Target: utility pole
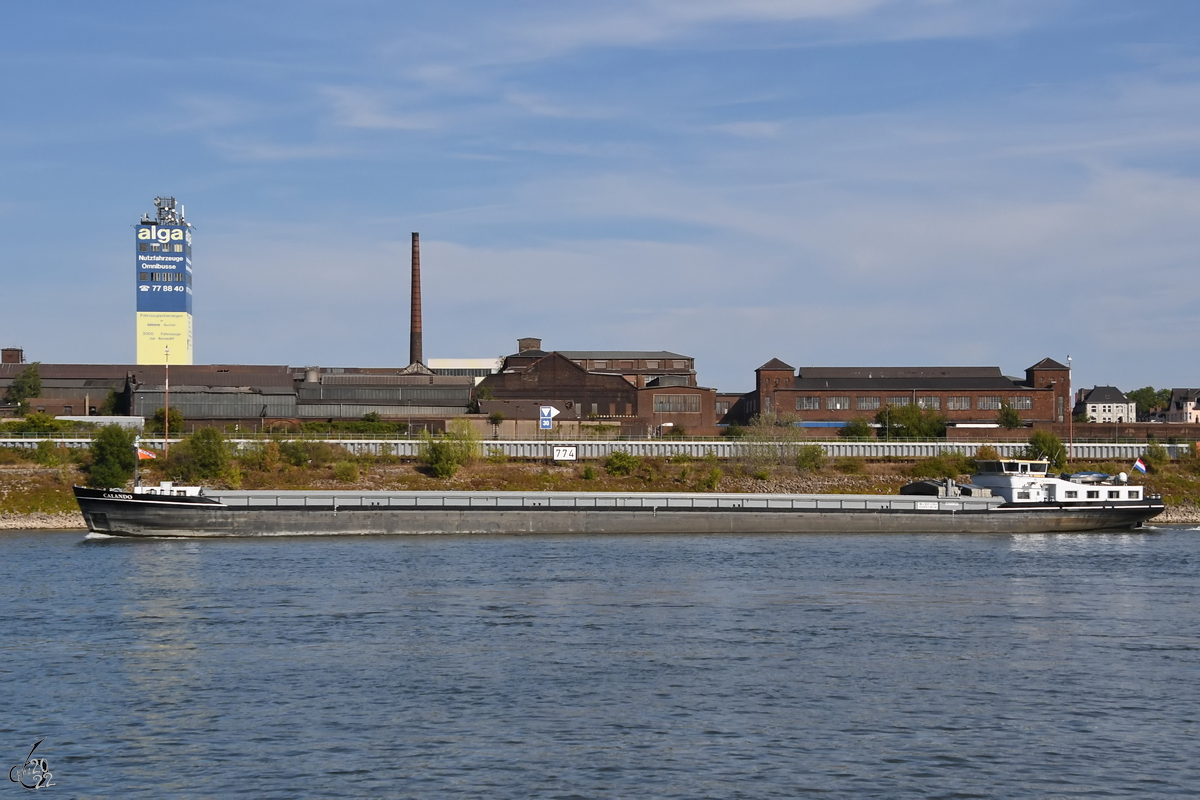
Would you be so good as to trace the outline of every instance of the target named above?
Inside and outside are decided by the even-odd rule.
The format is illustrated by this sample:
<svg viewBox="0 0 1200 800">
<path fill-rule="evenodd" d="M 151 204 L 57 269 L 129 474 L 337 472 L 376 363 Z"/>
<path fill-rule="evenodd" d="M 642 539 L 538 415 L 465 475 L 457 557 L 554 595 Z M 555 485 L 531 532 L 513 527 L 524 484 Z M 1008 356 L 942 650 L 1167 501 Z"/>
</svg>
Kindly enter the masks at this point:
<svg viewBox="0 0 1200 800">
<path fill-rule="evenodd" d="M 1068 403 L 1069 407 L 1067 411 L 1069 433 L 1068 456 L 1067 456 L 1069 462 L 1074 456 L 1073 445 L 1073 430 L 1074 388 L 1072 376 L 1072 359 L 1068 354 Z"/>
<path fill-rule="evenodd" d="M 169 345 L 164 347 L 165 353 L 164 368 L 165 372 L 164 395 L 164 460 L 169 459 Z"/>
</svg>

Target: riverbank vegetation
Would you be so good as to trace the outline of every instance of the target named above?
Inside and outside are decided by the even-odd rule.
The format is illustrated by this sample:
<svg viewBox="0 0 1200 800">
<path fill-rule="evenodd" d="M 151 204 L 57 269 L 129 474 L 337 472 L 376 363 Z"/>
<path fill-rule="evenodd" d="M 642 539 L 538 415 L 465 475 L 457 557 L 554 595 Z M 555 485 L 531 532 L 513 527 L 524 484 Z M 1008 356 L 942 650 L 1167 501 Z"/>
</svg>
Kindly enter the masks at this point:
<svg viewBox="0 0 1200 800">
<path fill-rule="evenodd" d="M 894 493 L 911 479 L 947 477 L 967 481 L 977 460 L 955 451 L 923 459 L 842 457 L 830 459 L 819 445 L 780 440 L 780 447 L 743 459 L 720 460 L 714 457 L 643 458 L 620 451 L 605 459 L 564 463 L 508 458 L 465 426 L 442 437 L 427 437 L 419 458 L 401 458 L 386 452 L 380 455 L 356 455 L 342 447 L 319 441 L 277 439 L 236 452 L 216 429 L 201 429 L 152 460 L 140 461 L 142 481 L 154 484 L 164 480 L 222 488 L 267 489 L 597 491 L 711 492 Z M 46 440 L 33 450 L 0 449 L 0 513 L 62 512 L 74 508 L 71 484 L 123 485 L 133 476 L 132 437 L 114 427 L 100 432 L 106 445 L 89 450 L 64 448 Z M 1162 446 L 1152 446 L 1143 457 L 1150 473 L 1132 479 L 1163 495 L 1168 504 L 1200 509 L 1200 460 L 1194 448 L 1186 457 L 1171 462 Z M 1128 464 L 1076 461 L 1068 466 L 1072 471 L 1131 472 Z M 1030 447 L 1052 457 L 1059 454 L 1054 442 L 1044 441 Z M 976 456 L 983 459 L 1000 457 L 989 447 Z M 776 432 L 758 430 L 750 435 L 768 438 Z"/>
</svg>

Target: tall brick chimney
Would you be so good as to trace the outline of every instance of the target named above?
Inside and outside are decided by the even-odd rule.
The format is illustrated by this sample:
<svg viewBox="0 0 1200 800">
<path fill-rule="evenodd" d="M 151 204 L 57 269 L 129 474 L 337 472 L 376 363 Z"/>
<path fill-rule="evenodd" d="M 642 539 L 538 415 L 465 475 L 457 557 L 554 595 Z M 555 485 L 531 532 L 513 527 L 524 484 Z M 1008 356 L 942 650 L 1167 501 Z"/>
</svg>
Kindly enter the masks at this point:
<svg viewBox="0 0 1200 800">
<path fill-rule="evenodd" d="M 421 299 L 420 262 L 419 233 L 413 231 L 412 236 L 411 277 L 411 304 L 410 327 L 410 365 L 423 362 Z"/>
</svg>

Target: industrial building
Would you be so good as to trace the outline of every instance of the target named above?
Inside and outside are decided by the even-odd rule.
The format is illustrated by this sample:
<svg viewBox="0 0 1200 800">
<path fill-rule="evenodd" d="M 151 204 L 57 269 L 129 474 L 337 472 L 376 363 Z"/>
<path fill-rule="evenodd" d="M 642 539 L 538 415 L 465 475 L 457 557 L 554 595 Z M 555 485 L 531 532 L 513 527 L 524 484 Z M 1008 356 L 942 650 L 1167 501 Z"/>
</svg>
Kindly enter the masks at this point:
<svg viewBox="0 0 1200 800">
<path fill-rule="evenodd" d="M 518 340 L 518 352 L 506 357 L 499 373 L 486 377 L 477 388 L 481 413 L 500 413 L 510 420 L 537 420 L 540 406 L 552 406 L 559 411 L 558 424 L 573 421 L 583 425 L 618 425 L 625 435 L 644 435 L 652 431 L 675 428 L 698 434 L 716 434 L 716 390 L 695 385 L 694 358 L 664 351 L 543 351 L 540 339 L 526 338 Z"/>
<path fill-rule="evenodd" d="M 1002 406 L 1015 408 L 1024 422 L 1064 422 L 1071 410 L 1070 368 L 1048 357 L 1027 369 L 1024 379 L 1003 375 L 998 367 L 806 367 L 799 370 L 775 358 L 756 370 L 756 389 L 745 397 L 742 414 L 747 418 L 761 413 L 798 416 L 803 424 L 823 423 L 837 426 L 854 419 L 873 419 L 880 408 L 913 405 L 939 412 L 952 424 L 995 423 Z"/>
<path fill-rule="evenodd" d="M 136 301 L 136 362 L 140 365 L 166 364 L 193 365 L 192 268 L 192 227 L 184 217 L 184 207 L 172 197 L 155 197 L 156 216 L 144 214 L 135 229 Z"/>
</svg>

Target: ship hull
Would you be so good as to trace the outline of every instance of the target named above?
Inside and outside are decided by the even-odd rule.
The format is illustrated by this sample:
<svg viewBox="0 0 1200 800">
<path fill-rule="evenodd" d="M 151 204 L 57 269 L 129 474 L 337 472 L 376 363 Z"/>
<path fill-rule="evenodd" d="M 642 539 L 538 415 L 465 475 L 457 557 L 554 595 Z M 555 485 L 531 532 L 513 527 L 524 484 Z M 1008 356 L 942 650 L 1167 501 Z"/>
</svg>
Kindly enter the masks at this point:
<svg viewBox="0 0 1200 800">
<path fill-rule="evenodd" d="M 1061 533 L 1127 529 L 1141 525 L 1164 510 L 1159 499 L 1091 506 L 1051 503 L 1018 506 L 984 499 L 975 500 L 864 495 L 690 495 L 570 493 L 394 492 L 333 493 L 327 492 L 218 492 L 203 498 L 146 497 L 136 494 L 76 488 L 76 497 L 91 532 L 137 537 L 230 537 L 320 535 L 526 534 L 873 533 Z"/>
</svg>

